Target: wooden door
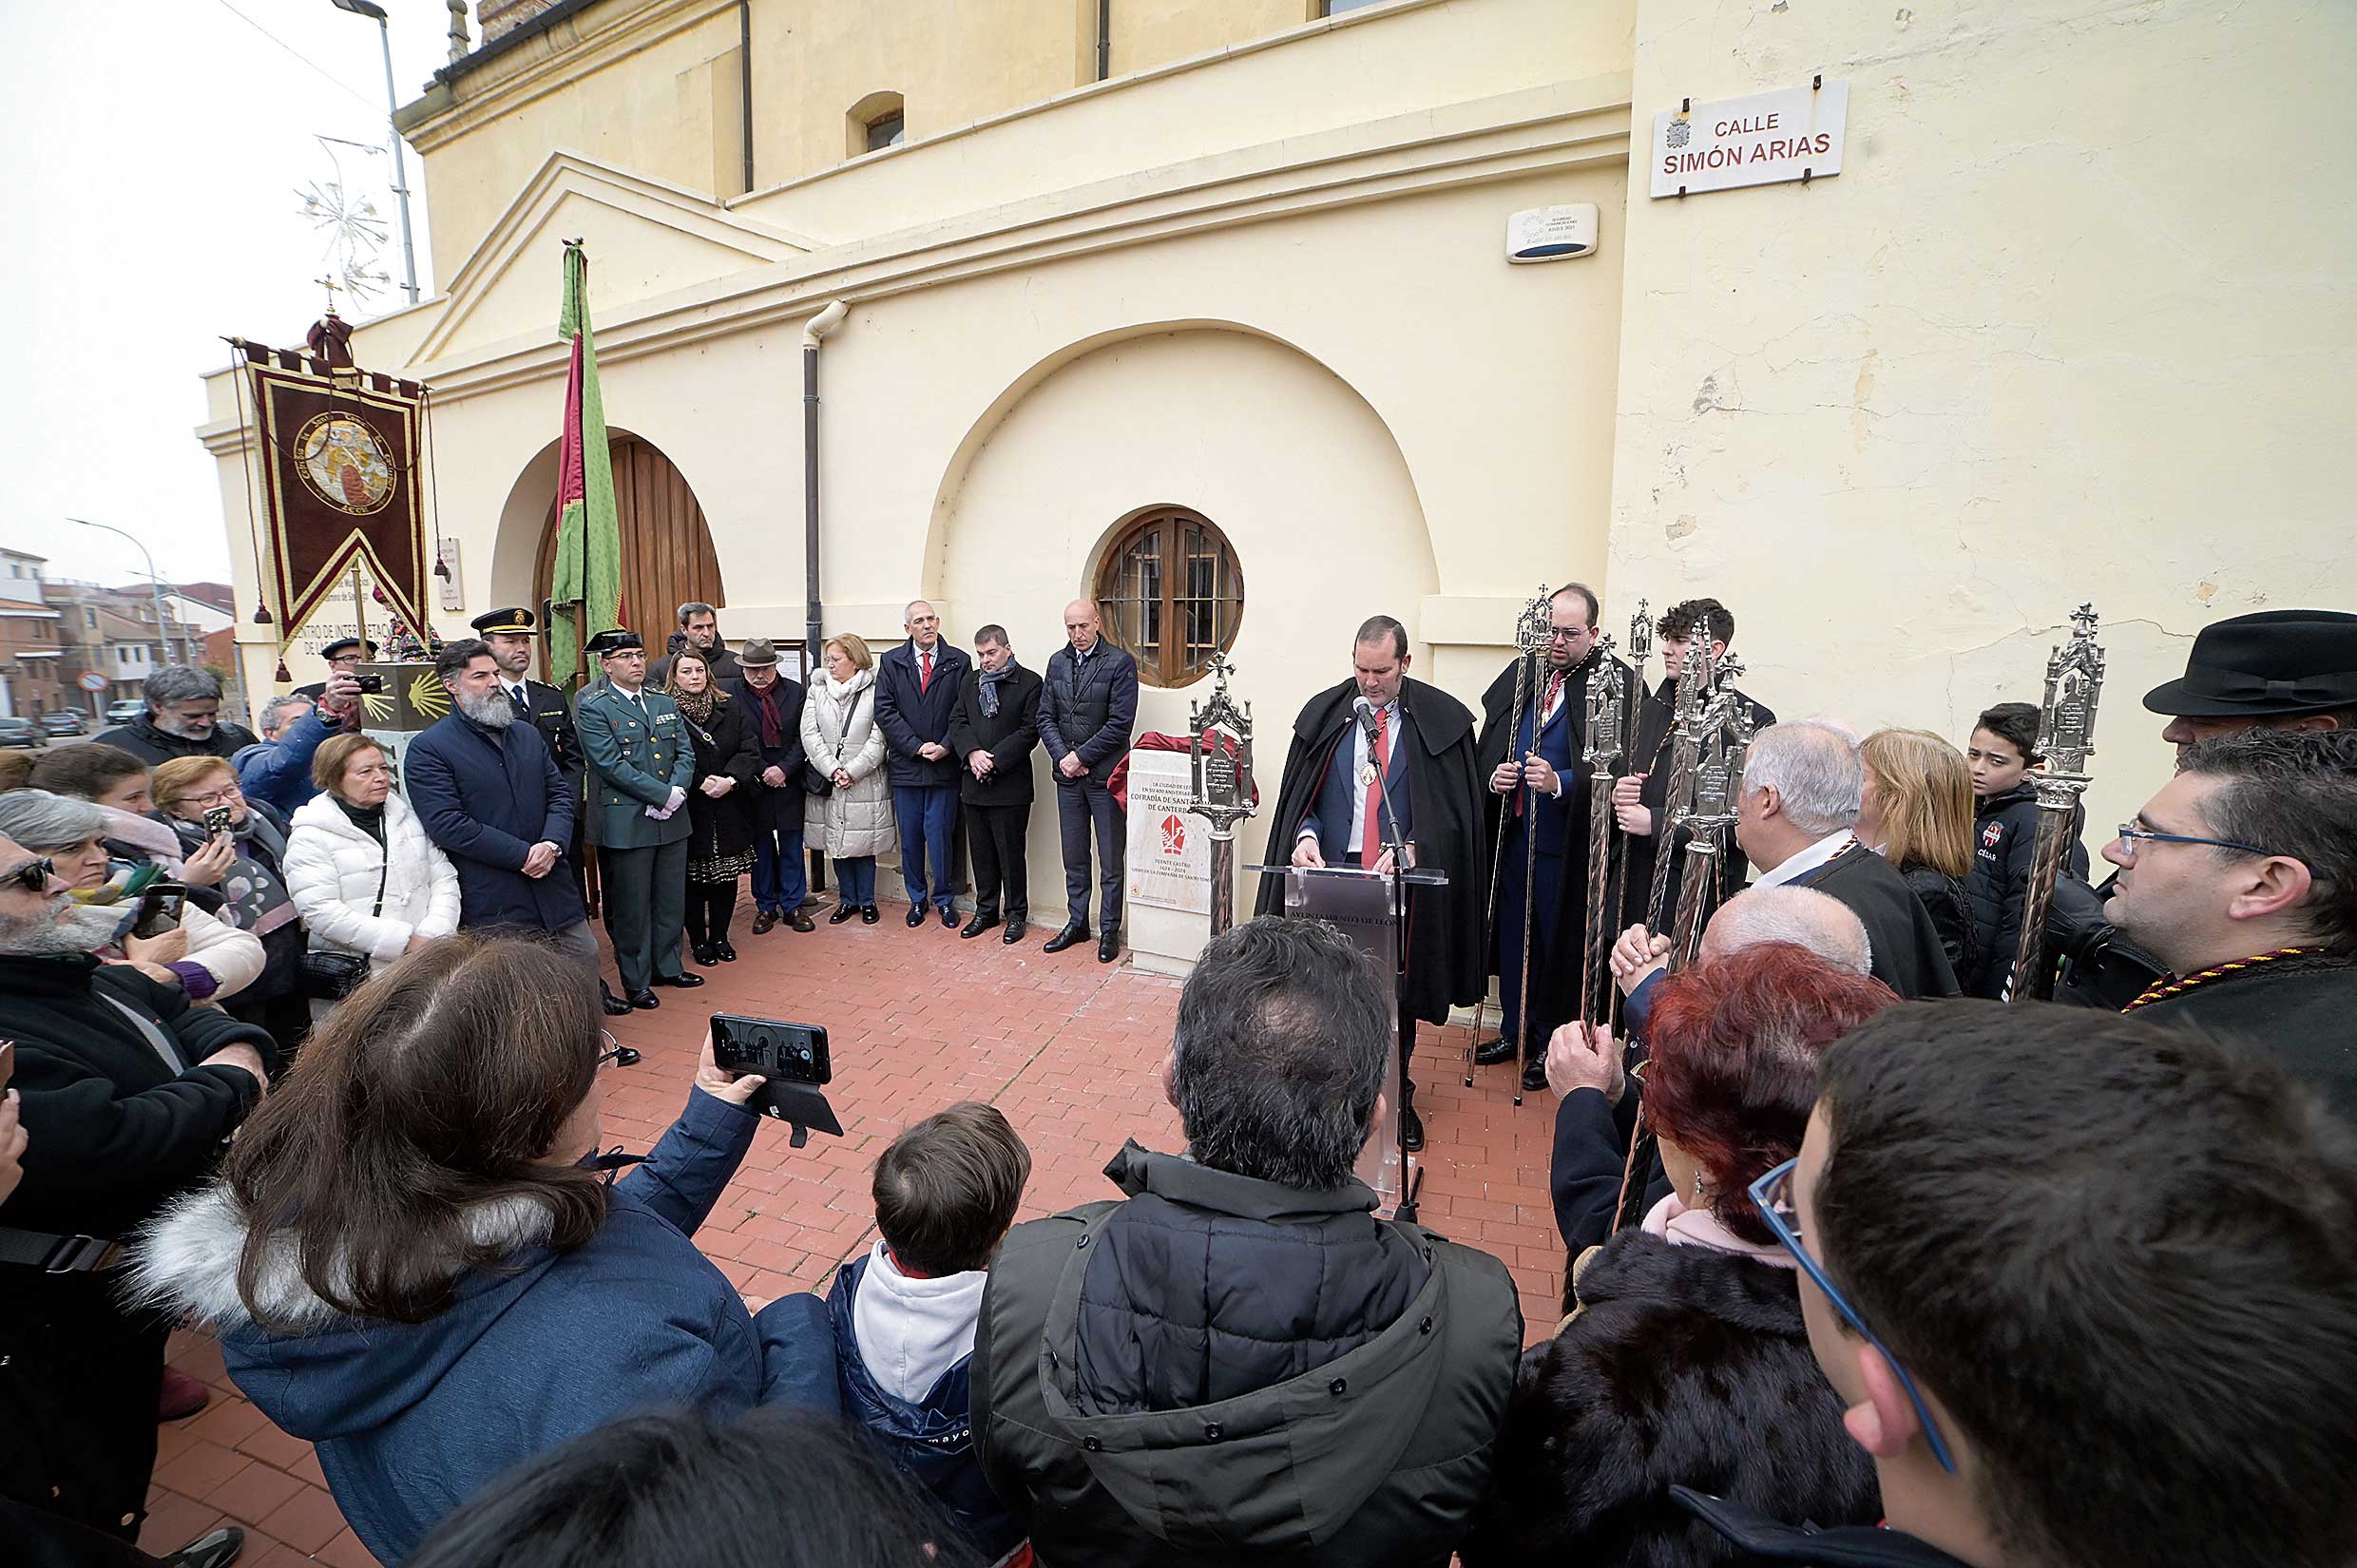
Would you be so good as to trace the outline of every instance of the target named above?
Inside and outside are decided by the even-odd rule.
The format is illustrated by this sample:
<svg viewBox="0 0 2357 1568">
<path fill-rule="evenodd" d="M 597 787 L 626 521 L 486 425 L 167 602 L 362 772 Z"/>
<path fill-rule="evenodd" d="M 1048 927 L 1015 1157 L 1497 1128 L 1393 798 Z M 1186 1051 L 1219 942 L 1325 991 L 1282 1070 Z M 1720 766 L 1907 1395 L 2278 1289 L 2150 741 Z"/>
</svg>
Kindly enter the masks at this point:
<svg viewBox="0 0 2357 1568">
<path fill-rule="evenodd" d="M 676 609 L 680 602 L 704 602 L 724 608 L 725 596 L 715 549 L 702 510 L 685 478 L 658 448 L 636 437 L 613 437 L 609 444 L 618 509 L 624 624 L 642 634 L 652 659 L 661 658 L 667 637 L 676 627 Z M 534 579 L 537 599 L 545 602 L 550 584 L 557 536 L 558 508 L 552 501 L 537 557 Z M 570 671 L 546 676 L 561 682 Z M 584 638 L 604 628 L 584 627 Z"/>
</svg>

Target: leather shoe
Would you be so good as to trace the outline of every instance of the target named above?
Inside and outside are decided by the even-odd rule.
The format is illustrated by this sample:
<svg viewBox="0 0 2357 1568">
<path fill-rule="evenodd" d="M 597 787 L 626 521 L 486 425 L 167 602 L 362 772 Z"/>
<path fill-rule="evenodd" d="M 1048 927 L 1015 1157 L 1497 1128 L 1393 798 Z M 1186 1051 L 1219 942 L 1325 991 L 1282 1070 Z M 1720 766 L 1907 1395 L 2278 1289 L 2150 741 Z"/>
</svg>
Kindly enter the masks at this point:
<svg viewBox="0 0 2357 1568">
<path fill-rule="evenodd" d="M 1114 963 L 1120 957 L 1121 943 L 1118 929 L 1107 929 L 1102 934 L 1098 948 L 1098 960 L 1102 963 Z"/>
<path fill-rule="evenodd" d="M 714 951 L 721 963 L 732 963 L 737 961 L 738 955 L 731 943 L 724 939 L 714 942 Z"/>
<path fill-rule="evenodd" d="M 1043 952 L 1056 953 L 1085 941 L 1091 934 L 1085 926 L 1075 923 L 1067 925 L 1055 935 L 1043 944 Z"/>
<path fill-rule="evenodd" d="M 228 1568 L 240 1555 L 245 1539 L 242 1529 L 235 1526 L 224 1526 L 212 1531 L 160 1559 L 168 1568 Z"/>
<path fill-rule="evenodd" d="M 1512 1060 L 1515 1055 L 1514 1043 L 1501 1036 L 1483 1042 L 1476 1047 L 1474 1054 L 1474 1061 L 1480 1065 L 1494 1065 Z"/>
<path fill-rule="evenodd" d="M 1416 1111 L 1412 1106 L 1403 1107 L 1402 1115 L 1404 1123 L 1401 1136 L 1402 1146 L 1407 1152 L 1415 1153 L 1423 1151 L 1426 1142 L 1424 1127 Z"/>
<path fill-rule="evenodd" d="M 980 935 L 1001 925 L 998 917 L 978 914 L 965 926 L 960 934 L 962 938 L 969 939 Z"/>
<path fill-rule="evenodd" d="M 672 976 L 655 975 L 650 983 L 654 985 L 682 988 L 694 988 L 706 984 L 703 977 L 689 972 Z"/>
<path fill-rule="evenodd" d="M 613 1064 L 618 1067 L 627 1067 L 636 1065 L 642 1061 L 642 1053 L 635 1048 L 617 1043 L 613 1050 Z"/>
<path fill-rule="evenodd" d="M 752 924 L 753 934 L 765 934 L 778 924 L 780 919 L 778 912 L 768 909 L 760 909 Z"/>
<path fill-rule="evenodd" d="M 692 946 L 692 956 L 698 965 L 707 967 L 716 966 L 719 961 L 715 947 L 710 943 Z"/>
<path fill-rule="evenodd" d="M 874 904 L 868 904 L 861 908 L 860 917 L 863 924 L 872 926 L 878 924 L 880 920 L 880 911 Z"/>
<path fill-rule="evenodd" d="M 911 905 L 906 917 L 906 925 L 912 928 L 923 926 L 926 916 L 925 906 L 921 905 Z"/>
<path fill-rule="evenodd" d="M 1022 942 L 1027 933 L 1026 922 L 1019 919 L 1008 923 L 1001 938 L 1003 944 L 1011 946 Z"/>
<path fill-rule="evenodd" d="M 828 917 L 828 924 L 838 925 L 849 921 L 860 915 L 863 910 L 860 906 L 846 903 L 838 906 Z M 807 917 L 803 917 L 805 923 L 803 928 L 809 928 Z"/>
<path fill-rule="evenodd" d="M 166 1422 L 187 1418 L 200 1412 L 209 1401 L 211 1390 L 204 1383 L 167 1365 L 163 1369 L 157 1420 Z"/>
<path fill-rule="evenodd" d="M 634 993 L 629 1000 L 629 1006 L 641 1010 L 652 1010 L 660 1007 L 660 1001 L 650 988 Z"/>
<path fill-rule="evenodd" d="M 1525 1062 L 1521 1077 L 1521 1087 L 1527 1094 L 1545 1090 L 1548 1086 L 1544 1061 L 1542 1057 Z"/>
<path fill-rule="evenodd" d="M 795 931 L 806 933 L 814 930 L 814 923 L 809 916 L 796 909 L 788 913 L 784 918 L 787 925 Z M 841 917 L 838 910 L 838 915 L 830 917 L 832 923 Z"/>
<path fill-rule="evenodd" d="M 945 928 L 957 928 L 958 923 L 953 906 L 942 906 L 939 910 L 941 923 Z"/>
<path fill-rule="evenodd" d="M 631 1002 L 616 997 L 601 981 L 601 994 L 604 1012 L 608 1016 L 619 1016 L 626 1014 L 632 1010 Z"/>
</svg>

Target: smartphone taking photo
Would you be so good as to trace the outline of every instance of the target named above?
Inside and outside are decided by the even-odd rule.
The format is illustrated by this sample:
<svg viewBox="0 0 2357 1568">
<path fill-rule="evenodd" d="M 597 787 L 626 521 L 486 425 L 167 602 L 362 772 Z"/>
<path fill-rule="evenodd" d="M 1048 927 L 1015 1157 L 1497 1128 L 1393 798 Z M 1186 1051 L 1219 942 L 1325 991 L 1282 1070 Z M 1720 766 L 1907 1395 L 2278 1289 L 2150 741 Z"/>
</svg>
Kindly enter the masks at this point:
<svg viewBox="0 0 2357 1568">
<path fill-rule="evenodd" d="M 788 1122 L 793 1127 L 792 1147 L 803 1147 L 812 1128 L 837 1137 L 844 1136 L 839 1121 L 819 1087 L 832 1080 L 827 1030 L 819 1025 L 722 1013 L 710 1016 L 715 1065 L 738 1077 L 758 1076 L 766 1082 L 747 1103 L 757 1113 Z"/>
</svg>

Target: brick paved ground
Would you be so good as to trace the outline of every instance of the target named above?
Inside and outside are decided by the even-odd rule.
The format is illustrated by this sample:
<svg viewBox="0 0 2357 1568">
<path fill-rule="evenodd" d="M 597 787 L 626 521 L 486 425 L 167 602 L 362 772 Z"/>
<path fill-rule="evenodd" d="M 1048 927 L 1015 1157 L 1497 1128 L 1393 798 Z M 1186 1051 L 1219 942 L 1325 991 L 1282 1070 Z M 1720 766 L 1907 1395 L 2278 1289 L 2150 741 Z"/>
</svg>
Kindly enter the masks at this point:
<svg viewBox="0 0 2357 1568">
<path fill-rule="evenodd" d="M 711 984 L 695 993 L 662 990 L 663 1008 L 612 1021 L 618 1037 L 645 1053 L 642 1064 L 616 1072 L 605 1100 L 605 1141 L 643 1149 L 667 1126 L 684 1100 L 706 1014 L 719 1009 L 822 1023 L 830 1031 L 834 1078 L 828 1091 L 847 1134 L 791 1150 L 783 1126 L 766 1126 L 698 1242 L 750 1299 L 824 1287 L 836 1266 L 872 1241 L 867 1175 L 873 1157 L 907 1122 L 960 1099 L 986 1099 L 1006 1112 L 1035 1157 L 1023 1218 L 1115 1195 L 1101 1168 L 1125 1137 L 1165 1151 L 1180 1147 L 1176 1115 L 1161 1098 L 1158 1067 L 1168 1044 L 1179 983 L 1094 962 L 1093 946 L 1045 957 L 1032 941 L 1010 951 L 992 936 L 968 943 L 936 924 L 910 931 L 888 905 L 885 923 L 751 935 L 738 922 L 739 963 L 704 971 Z M 1419 1102 L 1429 1138 L 1421 1219 L 1437 1232 L 1496 1253 L 1516 1275 L 1529 1340 L 1553 1330 L 1562 1264 L 1544 1189 L 1552 1098 L 1542 1094 L 1513 1108 L 1509 1068 L 1485 1069 L 1475 1089 L 1462 1087 L 1463 1028 L 1421 1032 Z M 357 1568 L 373 1560 L 342 1522 L 308 1444 L 281 1433 L 235 1393 L 211 1339 L 184 1331 L 173 1340 L 173 1363 L 217 1389 L 206 1411 L 164 1427 L 144 1547 L 169 1551 L 227 1519 L 249 1529 L 245 1568 L 277 1568 L 309 1559 Z"/>
</svg>

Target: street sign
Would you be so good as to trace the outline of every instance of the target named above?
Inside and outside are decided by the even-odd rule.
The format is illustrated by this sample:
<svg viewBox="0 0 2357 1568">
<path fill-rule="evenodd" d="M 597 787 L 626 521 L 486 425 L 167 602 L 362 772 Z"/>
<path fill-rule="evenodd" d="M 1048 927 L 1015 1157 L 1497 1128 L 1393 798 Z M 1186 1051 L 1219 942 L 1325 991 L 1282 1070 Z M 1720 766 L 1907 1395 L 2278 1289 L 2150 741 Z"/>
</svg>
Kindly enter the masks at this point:
<svg viewBox="0 0 2357 1568">
<path fill-rule="evenodd" d="M 77 679 L 77 684 L 83 691 L 93 694 L 101 693 L 107 689 L 109 681 L 106 676 L 97 671 L 84 671 Z"/>
<path fill-rule="evenodd" d="M 1845 143 L 1848 82 L 1824 82 L 1820 77 L 1811 86 L 1709 103 L 1683 101 L 1677 110 L 1663 109 L 1655 115 L 1650 195 L 1660 198 L 1783 182 L 1821 179 L 1840 174 Z"/>
</svg>

